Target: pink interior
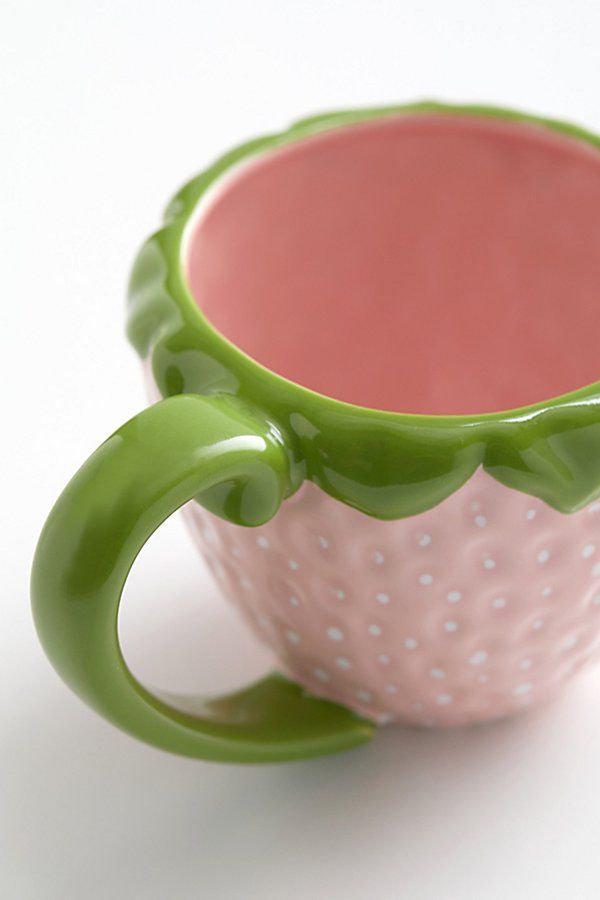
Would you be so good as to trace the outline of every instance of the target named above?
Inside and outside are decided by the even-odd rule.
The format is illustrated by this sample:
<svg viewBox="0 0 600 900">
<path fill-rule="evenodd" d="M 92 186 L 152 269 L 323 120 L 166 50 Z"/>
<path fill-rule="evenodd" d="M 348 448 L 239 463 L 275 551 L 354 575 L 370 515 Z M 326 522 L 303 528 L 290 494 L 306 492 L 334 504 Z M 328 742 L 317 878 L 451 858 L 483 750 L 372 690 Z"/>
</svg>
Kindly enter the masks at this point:
<svg viewBox="0 0 600 900">
<path fill-rule="evenodd" d="M 330 131 L 264 154 L 229 177 L 199 212 L 188 247 L 188 279 L 195 298 L 213 325 L 236 345 L 268 368 L 309 388 L 355 404 L 403 412 L 453 414 L 500 410 L 537 402 L 600 380 L 599 338 L 600 266 L 600 153 L 587 144 L 535 125 L 453 115 L 418 115 L 390 118 Z"/>
</svg>

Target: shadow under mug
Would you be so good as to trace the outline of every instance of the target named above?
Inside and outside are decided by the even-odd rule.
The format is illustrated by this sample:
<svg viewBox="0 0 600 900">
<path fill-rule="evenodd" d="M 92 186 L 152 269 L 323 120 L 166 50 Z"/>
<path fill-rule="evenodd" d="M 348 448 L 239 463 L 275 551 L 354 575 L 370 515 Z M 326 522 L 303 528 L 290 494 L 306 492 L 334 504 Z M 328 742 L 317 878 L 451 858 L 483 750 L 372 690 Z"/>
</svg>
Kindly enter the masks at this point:
<svg viewBox="0 0 600 900">
<path fill-rule="evenodd" d="M 36 550 L 32 580 L 34 618 L 45 651 L 64 680 L 97 711 L 132 735 L 178 754 L 228 761 L 278 761 L 333 752 L 367 741 L 379 724 L 396 721 L 444 727 L 506 716 L 545 699 L 597 652 L 600 630 L 600 472 L 600 391 L 597 356 L 598 302 L 600 298 L 600 139 L 574 126 L 499 109 L 427 104 L 321 115 L 233 150 L 184 187 L 168 206 L 163 227 L 144 244 L 135 263 L 129 291 L 129 337 L 144 362 L 156 402 L 109 437 L 76 474 L 51 511 Z M 243 691 L 203 701 L 198 716 L 179 711 L 148 692 L 129 672 L 118 644 L 117 619 L 121 591 L 139 549 L 163 520 L 185 504 L 189 523 L 217 580 L 257 634 L 274 649 L 280 671 Z"/>
</svg>

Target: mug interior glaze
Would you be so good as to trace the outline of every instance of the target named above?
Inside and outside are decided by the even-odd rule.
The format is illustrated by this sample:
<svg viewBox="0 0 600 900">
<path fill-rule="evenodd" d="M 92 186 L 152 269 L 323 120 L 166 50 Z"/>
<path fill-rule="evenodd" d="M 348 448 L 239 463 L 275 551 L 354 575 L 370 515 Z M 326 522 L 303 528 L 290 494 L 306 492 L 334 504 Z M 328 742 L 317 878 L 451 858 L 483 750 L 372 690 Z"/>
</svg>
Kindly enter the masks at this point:
<svg viewBox="0 0 600 900">
<path fill-rule="evenodd" d="M 447 415 L 494 412 L 533 404 L 598 381 L 596 329 L 600 279 L 600 153 L 588 144 L 533 124 L 489 118 L 428 114 L 392 117 L 330 130 L 264 153 L 213 186 L 212 196 L 200 204 L 188 237 L 186 267 L 191 291 L 210 323 L 236 346 L 274 372 L 315 391 L 353 404 L 402 413 Z"/>
<path fill-rule="evenodd" d="M 327 130 L 260 154 L 218 179 L 189 222 L 183 264 L 191 294 L 214 329 L 261 366 L 303 387 L 350 404 L 401 413 L 450 416 L 496 412 L 540 403 L 598 380 L 596 327 L 600 284 L 600 154 L 594 146 L 534 123 L 445 113 L 393 116 Z M 274 649 L 282 670 L 315 694 L 334 700 L 380 723 L 397 721 L 446 726 L 504 716 L 545 699 L 597 652 L 600 625 L 600 505 L 595 502 L 567 515 L 477 469 L 462 486 L 428 511 L 385 522 L 337 501 L 308 480 L 260 530 L 240 530 L 192 502 L 186 516 L 213 573 L 258 635 Z"/>
</svg>

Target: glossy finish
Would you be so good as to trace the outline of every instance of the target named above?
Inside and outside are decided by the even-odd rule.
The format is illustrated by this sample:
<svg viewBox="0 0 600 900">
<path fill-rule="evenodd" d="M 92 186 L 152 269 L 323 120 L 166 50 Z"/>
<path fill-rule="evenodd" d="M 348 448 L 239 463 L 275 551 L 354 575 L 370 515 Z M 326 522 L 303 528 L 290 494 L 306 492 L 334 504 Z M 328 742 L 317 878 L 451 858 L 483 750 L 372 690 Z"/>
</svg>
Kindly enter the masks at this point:
<svg viewBox="0 0 600 900">
<path fill-rule="evenodd" d="M 600 502 L 567 516 L 520 492 L 502 486 L 480 469 L 463 487 L 433 509 L 419 515 L 389 522 L 375 519 L 339 503 L 308 481 L 266 524 L 256 529 L 240 529 L 192 503 L 186 507 L 186 518 L 215 579 L 259 639 L 274 651 L 280 670 L 313 693 L 341 703 L 379 724 L 397 722 L 432 727 L 451 727 L 512 715 L 548 700 L 586 664 L 597 660 L 600 647 Z"/>
<path fill-rule="evenodd" d="M 232 399 L 182 396 L 160 402 L 128 422 L 100 446 L 70 482 L 50 514 L 39 541 L 33 566 L 32 597 L 35 624 L 47 655 L 66 682 L 98 712 L 129 733 L 156 746 L 184 755 L 229 761 L 277 761 L 338 751 L 367 740 L 373 728 L 342 707 L 308 696 L 300 687 L 275 674 L 243 692 L 220 698 L 205 699 L 200 717 L 177 711 L 149 693 L 129 674 L 118 644 L 117 613 L 124 582 L 139 550 L 158 525 L 184 503 L 197 495 L 222 516 L 252 527 L 270 518 L 278 508 L 287 484 L 287 462 L 277 434 Z"/>
<path fill-rule="evenodd" d="M 284 133 L 261 138 L 232 151 L 181 190 L 168 207 L 164 226 L 144 244 L 134 265 L 129 292 L 129 338 L 148 366 L 163 400 L 125 425 L 103 444 L 70 482 L 49 516 L 36 552 L 32 578 L 33 612 L 42 643 L 59 673 L 91 706 L 126 731 L 161 748 L 192 756 L 233 761 L 275 761 L 332 752 L 361 743 L 371 736 L 374 724 L 333 703 L 317 699 L 278 675 L 232 697 L 204 701 L 199 718 L 177 711 L 140 687 L 126 667 L 117 640 L 117 612 L 123 585 L 141 545 L 169 514 L 195 497 L 209 511 L 237 525 L 258 526 L 274 517 L 273 544 L 281 540 L 277 510 L 285 497 L 284 519 L 293 514 L 294 504 L 316 503 L 318 524 L 340 516 L 341 530 L 322 537 L 334 547 L 354 515 L 362 520 L 356 532 L 361 547 L 368 547 L 372 530 L 384 526 L 410 536 L 414 521 L 380 523 L 420 514 L 446 516 L 445 510 L 483 476 L 498 494 L 528 503 L 527 493 L 563 514 L 583 509 L 600 491 L 600 383 L 542 403 L 510 411 L 466 416 L 407 415 L 354 406 L 311 391 L 262 367 L 218 334 L 197 306 L 185 278 L 186 244 L 200 198 L 231 166 L 261 152 L 332 129 L 380 117 L 429 113 L 487 116 L 536 124 L 600 148 L 599 139 L 575 127 L 503 110 L 424 103 L 403 107 L 332 114 L 302 121 Z M 301 657 L 284 656 L 283 666 L 321 694 L 327 679 L 303 677 Z M 591 603 L 587 588 L 579 585 L 569 629 L 578 629 L 580 605 Z M 305 611 L 275 591 L 258 599 L 265 603 L 288 602 L 292 616 Z M 368 595 L 348 621 L 367 625 Z M 475 638 L 476 605 L 465 619 L 465 636 Z M 400 617 L 391 624 L 394 654 L 399 654 Z M 291 526 L 300 530 L 291 545 L 307 540 L 301 515 Z M 570 548 L 575 555 L 585 532 L 576 526 Z M 318 627 L 329 613 L 320 611 L 302 627 Z M 426 631 L 440 614 L 432 607 L 421 623 Z M 490 523 L 500 513 L 504 499 L 489 506 Z M 374 565 L 384 564 L 385 554 L 372 547 Z M 313 588 L 298 585 L 310 605 Z M 358 708 L 366 712 L 370 702 L 362 693 Z M 400 708 L 380 711 L 380 716 L 404 714 Z M 364 567 L 364 577 L 374 584 L 372 568 Z M 509 632 L 500 627 L 497 636 L 501 645 Z M 347 684 L 335 694 L 348 700 Z M 560 519 L 553 520 L 552 533 L 558 534 Z M 391 592 L 404 583 L 388 581 Z M 248 531 L 245 542 L 261 536 Z"/>
<path fill-rule="evenodd" d="M 291 484 L 296 489 L 307 478 L 335 498 L 379 518 L 393 519 L 415 514 L 435 506 L 465 483 L 480 466 L 499 482 L 539 498 L 559 511 L 571 512 L 583 507 L 600 492 L 600 386 L 598 382 L 557 398 L 511 411 L 467 416 L 434 416 L 404 415 L 353 406 L 310 391 L 267 370 L 233 346 L 212 327 L 192 297 L 184 274 L 185 240 L 197 204 L 216 179 L 235 164 L 265 150 L 307 137 L 325 129 L 347 126 L 383 115 L 438 113 L 497 116 L 507 120 L 533 123 L 600 147 L 600 139 L 576 127 L 503 110 L 480 107 L 453 107 L 427 103 L 414 106 L 333 114 L 302 121 L 283 133 L 262 138 L 233 150 L 182 189 L 167 208 L 165 226 L 144 244 L 136 262 L 130 284 L 129 337 L 142 357 L 150 360 L 154 378 L 162 397 L 184 392 L 233 394 L 254 405 L 283 433 L 290 458 Z"/>
</svg>

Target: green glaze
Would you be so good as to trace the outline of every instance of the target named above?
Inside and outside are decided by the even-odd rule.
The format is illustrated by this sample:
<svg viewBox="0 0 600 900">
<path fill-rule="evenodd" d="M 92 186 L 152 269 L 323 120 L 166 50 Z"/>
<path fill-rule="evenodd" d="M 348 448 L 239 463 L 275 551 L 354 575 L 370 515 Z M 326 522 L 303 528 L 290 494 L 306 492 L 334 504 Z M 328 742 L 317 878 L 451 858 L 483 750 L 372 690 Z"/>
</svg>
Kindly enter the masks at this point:
<svg viewBox="0 0 600 900">
<path fill-rule="evenodd" d="M 263 421 L 233 398 L 189 396 L 165 399 L 128 422 L 104 442 L 77 473 L 58 500 L 47 521 L 38 544 L 32 573 L 32 598 L 35 623 L 46 652 L 59 674 L 88 704 L 125 731 L 156 746 L 179 754 L 226 761 L 278 761 L 336 752 L 369 739 L 375 727 L 339 705 L 311 697 L 297 685 L 275 674 L 247 689 L 229 696 L 204 700 L 200 717 L 177 711 L 146 691 L 129 673 L 120 650 L 117 631 L 117 613 L 123 586 L 138 552 L 155 529 L 176 509 L 197 495 L 212 491 L 224 516 L 248 526 L 260 524 L 274 515 L 287 488 L 288 463 L 278 435 Z"/>
<path fill-rule="evenodd" d="M 432 507 L 459 488 L 480 465 L 503 484 L 535 496 L 562 512 L 574 512 L 600 493 L 600 383 L 527 408 L 473 416 L 416 416 L 361 408 L 314 393 L 265 369 L 231 344 L 211 326 L 190 294 L 184 272 L 185 242 L 189 223 L 204 192 L 232 165 L 251 156 L 329 129 L 352 125 L 379 116 L 438 113 L 496 116 L 554 129 L 600 149 L 600 139 L 572 125 L 490 107 L 448 106 L 428 102 L 409 106 L 328 114 L 301 121 L 281 134 L 266 136 L 233 150 L 183 188 L 168 206 L 163 227 L 146 241 L 136 260 L 129 289 L 129 337 L 140 355 L 149 361 L 163 400 L 125 424 L 90 457 L 59 498 L 40 537 L 31 575 L 34 620 L 48 656 L 65 681 L 96 710 L 127 732 L 158 747 L 186 755 L 226 761 L 278 761 L 333 752 L 359 744 L 371 737 L 375 726 L 333 703 L 310 697 L 299 687 L 276 674 L 235 695 L 202 701 L 200 717 L 180 712 L 146 691 L 128 671 L 118 643 L 117 614 L 124 583 L 140 548 L 163 520 L 192 497 L 230 521 L 250 527 L 272 518 L 282 501 L 308 478 L 332 496 L 373 516 L 389 519 L 412 515 Z"/>
<path fill-rule="evenodd" d="M 231 151 L 180 190 L 167 208 L 164 227 L 149 238 L 138 255 L 130 282 L 128 336 L 140 355 L 150 359 L 155 380 L 163 397 L 181 393 L 232 394 L 259 408 L 284 436 L 289 451 L 292 490 L 309 478 L 332 496 L 373 516 L 390 519 L 412 515 L 434 506 L 460 487 L 480 465 L 501 483 L 535 496 L 562 512 L 575 512 L 600 493 L 600 383 L 527 407 L 503 412 L 465 416 L 430 416 L 399 414 L 358 407 L 320 395 L 270 372 L 235 347 L 210 325 L 190 293 L 183 270 L 186 230 L 201 197 L 210 186 L 233 165 L 249 157 L 327 129 L 348 126 L 381 116 L 436 113 L 502 117 L 549 128 L 600 148 L 600 138 L 573 125 L 506 110 L 481 106 L 453 106 L 425 102 L 407 106 L 324 114 L 297 123 L 285 132 L 257 139 Z"/>
</svg>

